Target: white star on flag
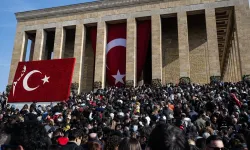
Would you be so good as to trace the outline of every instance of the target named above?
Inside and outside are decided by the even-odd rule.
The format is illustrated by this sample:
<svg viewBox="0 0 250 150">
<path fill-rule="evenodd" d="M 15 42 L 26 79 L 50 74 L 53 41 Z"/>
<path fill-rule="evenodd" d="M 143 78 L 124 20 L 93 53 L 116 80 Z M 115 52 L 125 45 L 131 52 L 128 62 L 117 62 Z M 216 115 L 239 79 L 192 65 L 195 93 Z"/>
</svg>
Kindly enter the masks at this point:
<svg viewBox="0 0 250 150">
<path fill-rule="evenodd" d="M 49 84 L 49 80 L 47 80 L 51 77 L 47 77 L 45 74 L 45 77 L 42 79 L 41 79 L 43 82 L 44 85 L 47 81 Z"/>
<path fill-rule="evenodd" d="M 125 77 L 125 74 L 121 75 L 123 74 L 120 74 L 119 70 L 118 70 L 116 75 L 112 75 L 113 78 L 115 78 L 115 84 L 117 84 L 119 82 L 123 84 L 124 84 L 123 78 Z"/>
</svg>

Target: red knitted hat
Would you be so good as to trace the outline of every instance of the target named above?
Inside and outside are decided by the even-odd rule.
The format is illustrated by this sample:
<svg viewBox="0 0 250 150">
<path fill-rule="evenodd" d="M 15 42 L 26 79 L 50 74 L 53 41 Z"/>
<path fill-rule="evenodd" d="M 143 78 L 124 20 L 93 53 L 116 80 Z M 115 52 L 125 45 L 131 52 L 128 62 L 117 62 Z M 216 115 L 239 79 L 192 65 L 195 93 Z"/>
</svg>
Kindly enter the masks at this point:
<svg viewBox="0 0 250 150">
<path fill-rule="evenodd" d="M 59 137 L 57 140 L 59 145 L 63 145 L 62 146 L 67 144 L 69 140 L 67 139 L 69 138 L 63 137 Z"/>
</svg>

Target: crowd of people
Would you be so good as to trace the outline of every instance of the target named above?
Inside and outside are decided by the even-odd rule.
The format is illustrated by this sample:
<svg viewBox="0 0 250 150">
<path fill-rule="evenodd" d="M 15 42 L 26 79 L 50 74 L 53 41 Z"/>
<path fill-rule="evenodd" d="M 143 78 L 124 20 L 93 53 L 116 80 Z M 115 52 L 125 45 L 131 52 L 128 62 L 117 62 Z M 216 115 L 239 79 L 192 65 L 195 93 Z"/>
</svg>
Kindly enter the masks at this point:
<svg viewBox="0 0 250 150">
<path fill-rule="evenodd" d="M 226 149 L 235 150 L 247 150 L 250 146 L 250 110 L 250 85 L 244 81 L 236 83 L 227 83 L 221 82 L 204 85 L 194 84 L 168 84 L 165 86 L 155 86 L 145 85 L 138 87 L 112 87 L 78 95 L 72 95 L 66 102 L 53 103 L 45 106 L 35 102 L 30 105 L 24 105 L 22 109 L 18 109 L 13 105 L 6 104 L 8 94 L 2 93 L 0 97 L 0 145 L 2 145 L 2 150 L 12 149 L 27 150 L 222 150 Z"/>
</svg>

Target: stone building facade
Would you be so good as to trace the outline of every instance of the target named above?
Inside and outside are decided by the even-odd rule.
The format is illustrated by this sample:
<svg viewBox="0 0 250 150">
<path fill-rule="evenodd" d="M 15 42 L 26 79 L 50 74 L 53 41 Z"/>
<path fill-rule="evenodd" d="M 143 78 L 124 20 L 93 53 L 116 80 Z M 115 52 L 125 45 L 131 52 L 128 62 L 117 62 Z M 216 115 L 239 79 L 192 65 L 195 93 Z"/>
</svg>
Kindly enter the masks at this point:
<svg viewBox="0 0 250 150">
<path fill-rule="evenodd" d="M 126 76 L 126 84 L 135 87 L 138 83 L 136 76 L 136 40 L 137 22 L 141 20 L 151 20 L 151 60 L 150 62 L 152 83 L 178 83 L 180 78 L 185 77 L 191 78 L 191 82 L 206 84 L 210 82 L 214 79 L 236 82 L 241 80 L 243 76 L 250 74 L 250 12 L 248 0 L 101 0 L 92 2 L 24 12 L 16 13 L 17 23 L 16 34 L 8 83 L 11 84 L 13 79 L 16 68 L 19 61 L 27 61 L 53 59 L 75 57 L 76 61 L 73 79 L 74 82 L 79 84 L 79 91 L 89 91 L 95 88 L 104 88 L 106 85 L 105 50 L 107 42 L 107 25 L 122 22 L 127 22 Z M 97 39 L 95 59 L 91 44 L 89 37 L 89 28 L 97 27 Z M 29 60 L 25 60 L 28 41 L 31 41 L 29 56 Z"/>
</svg>

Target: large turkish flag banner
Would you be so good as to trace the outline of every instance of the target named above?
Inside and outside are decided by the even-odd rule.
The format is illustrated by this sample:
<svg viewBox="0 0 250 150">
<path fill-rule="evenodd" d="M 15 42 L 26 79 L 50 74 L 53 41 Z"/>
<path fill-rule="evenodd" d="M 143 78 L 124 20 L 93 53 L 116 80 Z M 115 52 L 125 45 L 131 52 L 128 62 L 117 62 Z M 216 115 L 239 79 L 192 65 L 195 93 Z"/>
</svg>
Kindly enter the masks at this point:
<svg viewBox="0 0 250 150">
<path fill-rule="evenodd" d="M 108 27 L 107 43 L 106 52 L 106 60 L 107 58 L 106 69 L 107 81 L 110 86 L 124 86 L 125 82 L 126 64 L 126 23 L 123 23 L 119 24 L 109 24 Z"/>
<path fill-rule="evenodd" d="M 123 86 L 125 81 L 126 61 L 126 23 L 121 23 L 123 24 L 108 24 L 108 32 L 106 51 L 107 58 L 106 71 L 107 72 L 106 77 L 108 85 L 113 86 Z M 141 77 L 143 69 L 145 66 L 146 59 L 147 57 L 151 31 L 151 21 L 149 20 L 143 20 L 145 21 L 141 21 L 137 22 L 137 80 Z M 90 27 L 89 32 L 90 30 L 90 39 L 92 43 L 92 47 L 95 54 L 96 50 L 97 27 Z"/>
<path fill-rule="evenodd" d="M 67 100 L 70 94 L 70 89 L 75 62 L 75 58 L 70 58 L 66 59 L 47 60 L 27 62 L 19 62 L 15 75 L 11 90 L 8 98 L 8 102 L 14 103 L 15 102 L 47 102 L 62 101 Z"/>
</svg>

